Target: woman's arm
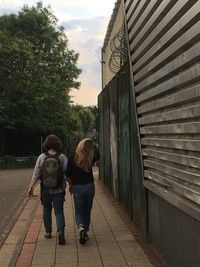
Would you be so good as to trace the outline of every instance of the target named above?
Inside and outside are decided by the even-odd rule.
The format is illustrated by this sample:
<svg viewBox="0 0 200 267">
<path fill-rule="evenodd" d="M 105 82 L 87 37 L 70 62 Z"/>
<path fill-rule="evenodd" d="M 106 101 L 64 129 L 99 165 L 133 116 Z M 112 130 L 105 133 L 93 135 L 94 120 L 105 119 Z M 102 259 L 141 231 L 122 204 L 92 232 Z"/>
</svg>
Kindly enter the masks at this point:
<svg viewBox="0 0 200 267">
<path fill-rule="evenodd" d="M 73 190 L 72 181 L 70 177 L 66 177 L 66 179 L 69 185 L 69 191 L 71 195 L 73 192 Z"/>
<path fill-rule="evenodd" d="M 35 185 L 39 182 L 41 173 L 41 164 L 43 156 L 43 154 L 41 154 L 37 159 L 33 172 L 32 178 L 28 189 L 28 195 L 29 197 L 33 196 L 33 193 Z"/>
<path fill-rule="evenodd" d="M 67 182 L 68 182 L 69 186 L 69 190 L 70 194 L 74 193 L 72 191 L 72 159 L 73 158 L 69 157 L 67 166 L 65 174 Z"/>
<path fill-rule="evenodd" d="M 29 184 L 28 195 L 29 197 L 33 196 L 33 193 L 35 186 L 38 182 L 38 180 L 33 180 L 32 178 L 30 185 Z"/>
</svg>

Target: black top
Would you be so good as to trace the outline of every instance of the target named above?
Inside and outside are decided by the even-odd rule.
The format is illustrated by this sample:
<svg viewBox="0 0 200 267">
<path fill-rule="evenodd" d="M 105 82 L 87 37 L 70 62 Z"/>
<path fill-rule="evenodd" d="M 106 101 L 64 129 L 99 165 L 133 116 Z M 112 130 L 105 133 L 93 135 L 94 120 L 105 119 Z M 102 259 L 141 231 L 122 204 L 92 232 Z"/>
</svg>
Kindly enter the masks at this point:
<svg viewBox="0 0 200 267">
<path fill-rule="evenodd" d="M 92 183 L 94 180 L 92 169 L 91 167 L 89 171 L 86 171 L 82 169 L 75 164 L 74 159 L 75 155 L 73 155 L 68 158 L 68 163 L 66 173 L 65 172 L 67 179 L 68 177 L 71 179 L 72 185 L 84 185 L 90 183 Z M 97 155 L 94 156 L 93 162 L 97 161 L 100 157 L 98 152 L 97 151 Z"/>
</svg>

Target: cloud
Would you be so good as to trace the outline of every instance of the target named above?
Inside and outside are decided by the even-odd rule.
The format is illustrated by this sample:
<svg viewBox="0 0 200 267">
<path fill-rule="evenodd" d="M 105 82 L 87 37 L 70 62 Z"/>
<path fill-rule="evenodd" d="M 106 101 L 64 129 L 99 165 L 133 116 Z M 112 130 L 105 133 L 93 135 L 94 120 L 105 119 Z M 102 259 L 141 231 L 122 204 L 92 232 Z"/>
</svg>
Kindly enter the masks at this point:
<svg viewBox="0 0 200 267">
<path fill-rule="evenodd" d="M 16 10 L 12 8 L 6 7 L 0 7 L 0 14 L 5 15 L 11 14 L 12 13 L 17 14 L 18 12 L 17 8 Z"/>
<path fill-rule="evenodd" d="M 78 66 L 83 70 L 80 76 L 81 87 L 74 95 L 73 99 L 75 101 L 83 99 L 83 103 L 90 102 L 87 100 L 91 100 L 90 105 L 97 104 L 97 96 L 101 89 L 101 65 L 100 61 L 101 55 L 101 49 L 103 42 L 104 37 L 109 18 L 107 17 L 97 17 L 93 18 L 84 20 L 73 20 L 61 23 L 66 29 L 66 34 L 69 40 L 69 44 L 70 48 L 74 50 L 80 54 Z M 91 101 L 95 101 L 94 103 Z"/>
<path fill-rule="evenodd" d="M 101 16 L 110 16 L 114 7 L 115 0 L 108 0 L 110 1 L 104 0 L 100 0 L 102 1 L 96 0 L 84 0 L 86 1 L 80 0 L 58 0 L 54 1 L 49 1 L 52 5 L 53 8 L 58 11 L 58 7 L 60 8 L 62 5 L 62 9 L 65 13 L 69 13 L 71 14 L 78 19 L 83 18 L 89 18 Z"/>
<path fill-rule="evenodd" d="M 75 19 L 82 18 L 82 19 L 88 16 L 89 14 L 87 8 L 83 6 L 80 8 L 81 7 L 76 4 L 77 5 L 70 5 L 67 0 L 67 4 L 63 3 L 59 5 L 53 6 L 55 5 L 51 5 L 53 10 L 55 10 L 55 13 L 59 20 L 70 20 Z"/>
<path fill-rule="evenodd" d="M 73 20 L 60 23 L 66 30 L 66 34 L 68 37 L 70 46 L 75 49 L 91 52 L 97 53 L 97 49 L 99 53 L 102 46 L 109 19 L 109 17 L 96 17 L 98 18 L 93 18 L 85 20 Z M 88 53 L 86 56 L 88 61 Z"/>
<path fill-rule="evenodd" d="M 70 94 L 75 105 L 76 104 L 80 104 L 84 106 L 86 106 L 97 105 L 98 99 L 97 100 L 98 94 L 98 93 L 95 87 L 91 88 L 84 87 L 84 88 L 77 90 L 78 89 L 73 89 Z"/>
<path fill-rule="evenodd" d="M 60 12 L 63 14 L 69 14 L 75 18 L 87 18 L 100 16 L 104 15 L 105 16 L 110 16 L 114 7 L 115 0 L 100 0 L 102 1 L 96 0 L 66 0 L 42 0 L 45 6 L 49 4 L 56 13 Z M 25 4 L 32 6 L 34 5 L 39 1 L 35 0 L 0 0 L 0 7 L 5 8 L 10 8 L 15 9 L 16 7 L 19 9 Z M 61 19 L 60 16 L 59 19 Z"/>
</svg>

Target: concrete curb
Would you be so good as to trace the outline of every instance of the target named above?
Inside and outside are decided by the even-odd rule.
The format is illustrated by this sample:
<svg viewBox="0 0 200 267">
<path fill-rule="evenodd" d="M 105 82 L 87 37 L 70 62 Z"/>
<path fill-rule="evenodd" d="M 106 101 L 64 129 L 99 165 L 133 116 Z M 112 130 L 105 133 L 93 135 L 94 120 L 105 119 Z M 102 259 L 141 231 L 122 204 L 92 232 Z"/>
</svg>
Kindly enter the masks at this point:
<svg viewBox="0 0 200 267">
<path fill-rule="evenodd" d="M 26 237 L 24 241 L 23 246 L 20 253 L 19 258 L 18 256 L 17 261 L 15 267 L 30 266 L 31 266 L 32 260 L 35 250 L 37 243 L 38 238 L 42 223 L 42 214 L 43 214 L 41 205 L 38 205 L 35 215 L 29 228 L 27 232 Z"/>
<path fill-rule="evenodd" d="M 0 253 L 0 266 L 7 267 L 14 267 L 18 257 L 20 253 L 28 230 L 31 224 L 37 208 L 39 203 L 39 187 L 38 185 L 35 189 L 37 196 L 34 197 L 30 199 L 25 200 L 25 205 L 23 205 L 17 213 L 20 217 L 16 218 L 16 222 L 13 227 L 10 231 L 6 239 L 1 248 Z"/>
</svg>

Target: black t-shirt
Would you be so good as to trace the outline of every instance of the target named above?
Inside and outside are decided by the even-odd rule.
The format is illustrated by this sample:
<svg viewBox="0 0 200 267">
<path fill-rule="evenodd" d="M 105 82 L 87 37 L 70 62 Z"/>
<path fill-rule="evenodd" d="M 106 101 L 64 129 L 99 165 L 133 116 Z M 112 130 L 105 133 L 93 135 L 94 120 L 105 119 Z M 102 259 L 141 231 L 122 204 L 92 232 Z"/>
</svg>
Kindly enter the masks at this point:
<svg viewBox="0 0 200 267">
<path fill-rule="evenodd" d="M 71 179 L 72 185 L 82 185 L 86 184 L 91 183 L 94 181 L 93 175 L 92 168 L 88 171 L 86 171 L 80 168 L 75 164 L 74 159 L 75 155 L 73 155 L 68 158 L 68 163 L 66 173 L 66 177 L 69 177 Z"/>
</svg>

